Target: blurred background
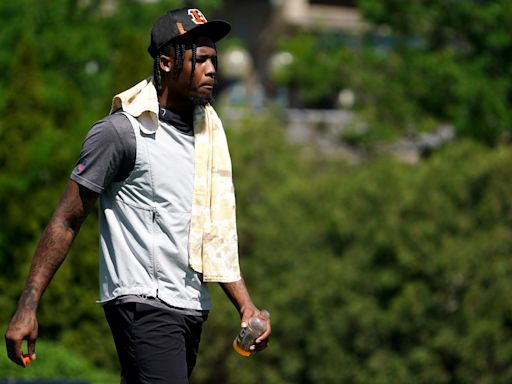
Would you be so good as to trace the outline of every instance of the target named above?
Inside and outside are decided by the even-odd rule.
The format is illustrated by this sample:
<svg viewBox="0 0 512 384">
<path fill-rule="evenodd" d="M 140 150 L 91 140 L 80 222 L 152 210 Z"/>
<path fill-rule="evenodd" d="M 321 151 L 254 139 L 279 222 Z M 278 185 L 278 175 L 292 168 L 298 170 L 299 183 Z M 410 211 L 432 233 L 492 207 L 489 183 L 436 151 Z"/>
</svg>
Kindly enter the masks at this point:
<svg viewBox="0 0 512 384">
<path fill-rule="evenodd" d="M 190 2 L 174 0 L 0 0 L 0 10 L 0 254 L 0 323 L 4 333 L 23 286 L 35 245 L 78 158 L 81 143 L 91 124 L 108 113 L 112 96 L 151 75 L 152 63 L 146 51 L 152 22 L 166 10 L 187 5 L 202 9 L 208 19 L 223 18 L 234 26 L 230 37 L 219 43 L 219 83 L 214 104 L 224 122 L 233 158 L 242 267 L 254 302 L 272 313 L 273 331 L 270 349 L 249 358 L 239 357 L 230 346 L 240 327 L 237 313 L 217 285 L 211 285 L 214 307 L 205 328 L 193 383 L 301 384 L 342 383 L 512 383 L 512 242 L 512 182 L 511 113 L 512 89 L 512 0 L 358 0 L 217 0 Z M 110 333 L 97 299 L 97 216 L 94 212 L 84 225 L 72 251 L 45 294 L 39 309 L 40 337 L 37 360 L 24 370 L 9 362 L 4 347 L 0 348 L 0 383 L 45 382 L 104 384 L 118 383 L 118 363 Z"/>
</svg>

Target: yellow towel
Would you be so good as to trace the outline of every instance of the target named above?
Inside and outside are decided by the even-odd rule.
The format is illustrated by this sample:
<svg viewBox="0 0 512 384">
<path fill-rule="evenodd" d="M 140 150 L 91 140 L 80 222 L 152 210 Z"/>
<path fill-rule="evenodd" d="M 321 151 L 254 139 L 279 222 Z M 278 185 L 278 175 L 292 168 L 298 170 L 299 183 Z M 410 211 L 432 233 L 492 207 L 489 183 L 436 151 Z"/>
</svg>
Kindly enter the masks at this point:
<svg viewBox="0 0 512 384">
<path fill-rule="evenodd" d="M 226 136 L 221 122 L 212 106 L 208 104 L 204 106 L 197 106 L 194 111 L 195 172 L 189 240 L 189 264 L 191 268 L 202 275 L 205 282 L 232 282 L 241 279 L 239 264 L 236 219 L 235 195 L 232 178 L 232 166 Z M 155 131 L 158 127 L 158 97 L 153 83 L 149 77 L 129 89 L 113 97 L 111 112 L 121 108 L 126 112 L 139 119 L 144 127 L 140 127 L 144 131 Z"/>
<path fill-rule="evenodd" d="M 189 242 L 189 255 L 191 267 L 198 272 L 203 273 L 203 281 L 231 282 L 241 278 L 238 261 L 238 247 L 235 206 L 235 196 L 232 178 L 232 166 L 225 133 L 221 122 L 211 105 L 204 107 L 196 107 L 194 114 L 195 152 L 195 173 L 191 223 Z"/>
<path fill-rule="evenodd" d="M 141 125 L 141 130 L 145 133 L 155 132 L 158 127 L 159 104 L 156 89 L 152 81 L 152 77 L 143 80 L 131 88 L 120 93 L 114 96 L 110 113 L 122 108 L 126 112 L 135 117 L 139 118 Z"/>
</svg>

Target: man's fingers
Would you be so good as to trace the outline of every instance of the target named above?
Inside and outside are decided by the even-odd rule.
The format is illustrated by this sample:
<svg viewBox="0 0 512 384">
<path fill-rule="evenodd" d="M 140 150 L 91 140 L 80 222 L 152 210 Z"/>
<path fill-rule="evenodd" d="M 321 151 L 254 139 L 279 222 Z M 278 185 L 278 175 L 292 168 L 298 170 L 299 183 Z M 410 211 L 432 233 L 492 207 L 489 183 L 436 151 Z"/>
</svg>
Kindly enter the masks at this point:
<svg viewBox="0 0 512 384">
<path fill-rule="evenodd" d="M 260 351 L 264 349 L 268 346 L 269 341 L 269 337 L 271 333 L 271 324 L 269 319 L 267 317 L 267 323 L 265 331 L 255 340 L 255 343 L 252 348 L 256 352 Z"/>
<path fill-rule="evenodd" d="M 256 340 L 257 343 L 259 343 L 262 341 L 266 339 L 270 336 L 271 332 L 271 326 L 270 321 L 267 321 L 266 329 L 265 330 Z"/>
<path fill-rule="evenodd" d="M 15 363 L 19 365 L 24 367 L 25 365 L 23 362 L 22 353 L 21 349 L 22 341 L 20 340 L 14 340 L 10 339 L 6 334 L 6 345 L 8 357 Z"/>
<path fill-rule="evenodd" d="M 30 358 L 30 360 L 35 360 L 36 358 L 36 338 L 30 338 L 27 343 L 28 347 L 28 355 Z"/>
<path fill-rule="evenodd" d="M 269 339 L 267 338 L 257 342 L 250 347 L 251 351 L 257 352 L 261 351 L 267 347 L 269 343 Z"/>
</svg>

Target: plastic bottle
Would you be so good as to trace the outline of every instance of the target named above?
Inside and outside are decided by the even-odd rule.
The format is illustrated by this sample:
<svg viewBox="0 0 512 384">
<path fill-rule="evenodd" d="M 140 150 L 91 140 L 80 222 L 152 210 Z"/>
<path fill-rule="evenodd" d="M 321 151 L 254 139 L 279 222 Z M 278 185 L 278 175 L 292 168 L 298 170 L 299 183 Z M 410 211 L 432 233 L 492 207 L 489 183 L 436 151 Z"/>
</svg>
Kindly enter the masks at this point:
<svg viewBox="0 0 512 384">
<path fill-rule="evenodd" d="M 261 334 L 265 332 L 266 328 L 266 321 L 258 316 L 254 316 L 249 319 L 247 327 L 241 329 L 240 332 L 233 342 L 233 347 L 235 351 L 241 355 L 246 357 L 251 355 L 250 347 Z M 268 319 L 270 316 L 269 312 L 265 310 L 261 310 L 261 315 Z"/>
</svg>

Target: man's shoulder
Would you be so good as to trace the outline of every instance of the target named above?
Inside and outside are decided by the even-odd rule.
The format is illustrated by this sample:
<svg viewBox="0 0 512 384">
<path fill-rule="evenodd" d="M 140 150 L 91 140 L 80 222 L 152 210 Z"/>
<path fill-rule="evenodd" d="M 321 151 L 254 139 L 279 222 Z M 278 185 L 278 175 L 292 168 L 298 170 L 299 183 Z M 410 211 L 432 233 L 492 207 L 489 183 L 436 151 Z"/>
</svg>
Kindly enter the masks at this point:
<svg viewBox="0 0 512 384">
<path fill-rule="evenodd" d="M 127 130 L 131 130 L 132 126 L 127 116 L 120 110 L 103 117 L 103 118 L 94 123 L 93 127 L 100 126 L 109 129 L 113 129 L 120 133 L 124 132 Z"/>
<path fill-rule="evenodd" d="M 123 113 L 117 112 L 112 113 L 112 114 L 105 116 L 93 124 L 86 136 L 85 143 L 92 145 L 98 148 L 104 148 L 105 146 L 114 145 L 120 149 L 130 148 L 135 145 L 135 135 L 130 120 Z"/>
</svg>

